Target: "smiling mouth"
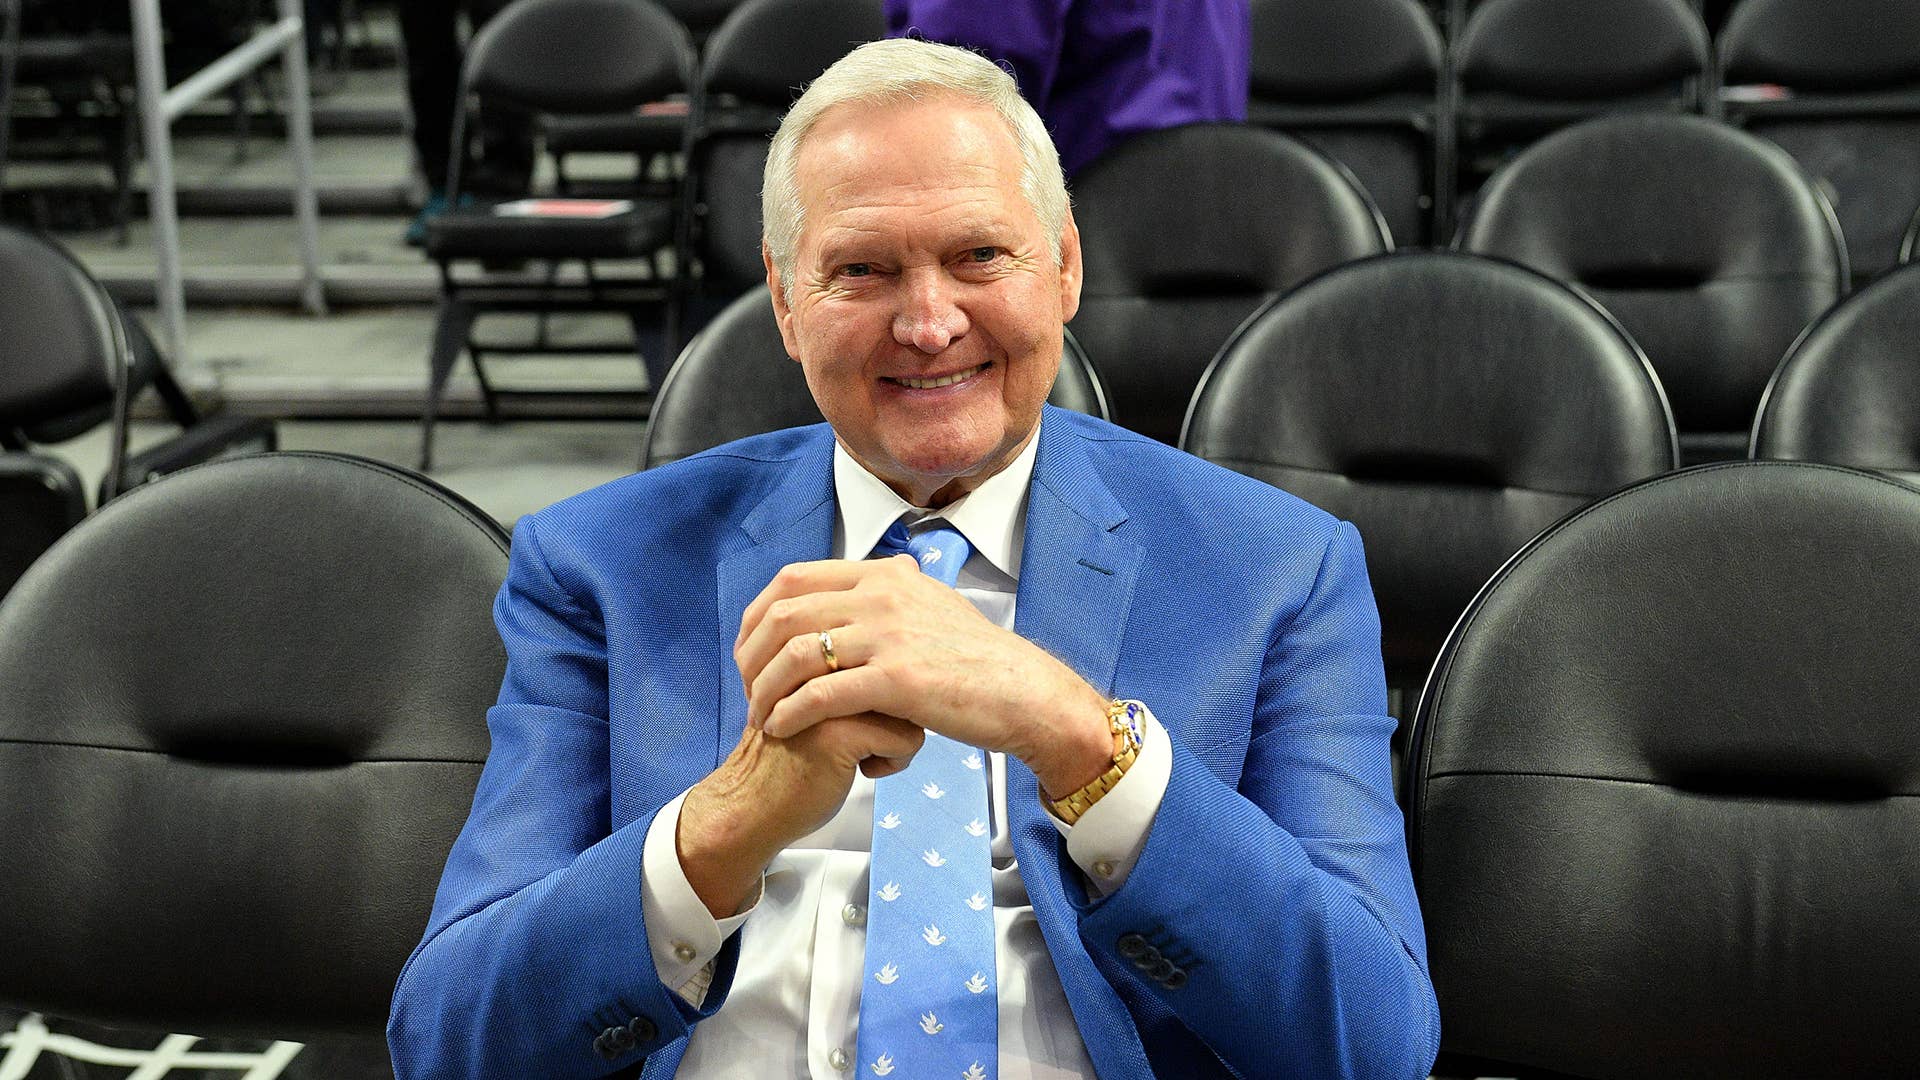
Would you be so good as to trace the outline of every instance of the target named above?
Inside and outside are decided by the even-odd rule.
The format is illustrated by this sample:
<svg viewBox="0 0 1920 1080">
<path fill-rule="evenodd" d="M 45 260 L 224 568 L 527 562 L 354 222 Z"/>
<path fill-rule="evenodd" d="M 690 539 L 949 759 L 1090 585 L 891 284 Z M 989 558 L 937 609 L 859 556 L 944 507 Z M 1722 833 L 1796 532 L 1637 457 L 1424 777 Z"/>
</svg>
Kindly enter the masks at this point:
<svg viewBox="0 0 1920 1080">
<path fill-rule="evenodd" d="M 963 371 L 936 378 L 886 377 L 884 381 L 916 390 L 932 389 L 956 384 L 981 373 L 992 365 L 988 362 Z"/>
</svg>

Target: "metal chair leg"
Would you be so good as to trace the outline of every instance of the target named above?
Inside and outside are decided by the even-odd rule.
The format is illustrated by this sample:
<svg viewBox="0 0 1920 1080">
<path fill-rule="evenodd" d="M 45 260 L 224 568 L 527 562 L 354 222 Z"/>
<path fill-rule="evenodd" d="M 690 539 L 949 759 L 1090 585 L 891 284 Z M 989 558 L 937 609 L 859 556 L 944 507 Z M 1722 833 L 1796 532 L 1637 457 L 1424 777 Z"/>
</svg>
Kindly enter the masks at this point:
<svg viewBox="0 0 1920 1080">
<path fill-rule="evenodd" d="M 423 472 L 431 471 L 433 434 L 439 408 L 450 375 L 466 345 L 476 312 L 470 303 L 448 297 L 442 297 L 430 358 L 430 378 L 423 412 L 421 450 L 418 468 Z"/>
<path fill-rule="evenodd" d="M 643 365 L 651 393 L 657 396 L 674 358 L 669 352 L 665 334 L 659 325 L 640 309 L 629 310 L 629 320 L 634 334 L 634 346 Z"/>
<path fill-rule="evenodd" d="M 501 421 L 498 398 L 484 367 L 482 350 L 469 340 L 467 348 L 481 393 L 485 421 L 490 425 L 498 425 Z"/>
</svg>

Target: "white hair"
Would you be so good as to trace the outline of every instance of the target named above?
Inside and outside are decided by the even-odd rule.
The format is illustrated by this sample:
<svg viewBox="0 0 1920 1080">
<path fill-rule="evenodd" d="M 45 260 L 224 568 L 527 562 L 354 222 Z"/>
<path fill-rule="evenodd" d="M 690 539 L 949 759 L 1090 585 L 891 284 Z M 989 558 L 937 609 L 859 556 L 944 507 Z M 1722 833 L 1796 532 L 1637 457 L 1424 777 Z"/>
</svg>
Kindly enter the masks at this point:
<svg viewBox="0 0 1920 1080">
<path fill-rule="evenodd" d="M 1040 117 L 1019 93 L 1012 75 L 982 56 L 961 48 L 912 39 L 892 39 L 868 43 L 851 51 L 813 81 L 784 117 L 772 140 L 765 168 L 762 197 L 764 237 L 787 295 L 793 287 L 796 252 L 804 223 L 804 210 L 798 193 L 797 158 L 802 141 L 825 113 L 838 105 L 899 103 L 944 94 L 993 109 L 1007 124 L 1022 158 L 1021 189 L 1040 223 L 1058 264 L 1069 199 L 1057 151 Z"/>
</svg>

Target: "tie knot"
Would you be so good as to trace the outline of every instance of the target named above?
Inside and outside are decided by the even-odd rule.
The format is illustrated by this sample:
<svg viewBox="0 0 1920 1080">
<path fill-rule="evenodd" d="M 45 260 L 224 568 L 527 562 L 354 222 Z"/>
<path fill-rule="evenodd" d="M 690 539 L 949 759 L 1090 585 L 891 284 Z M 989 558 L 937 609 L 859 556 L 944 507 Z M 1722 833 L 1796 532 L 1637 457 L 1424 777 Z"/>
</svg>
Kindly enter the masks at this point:
<svg viewBox="0 0 1920 1080">
<path fill-rule="evenodd" d="M 876 546 L 876 552 L 888 555 L 904 552 L 913 555 L 924 573 L 951 587 L 956 583 L 961 568 L 970 553 L 970 545 L 962 534 L 950 526 L 942 525 L 911 534 L 904 520 L 898 520 L 891 525 Z"/>
</svg>

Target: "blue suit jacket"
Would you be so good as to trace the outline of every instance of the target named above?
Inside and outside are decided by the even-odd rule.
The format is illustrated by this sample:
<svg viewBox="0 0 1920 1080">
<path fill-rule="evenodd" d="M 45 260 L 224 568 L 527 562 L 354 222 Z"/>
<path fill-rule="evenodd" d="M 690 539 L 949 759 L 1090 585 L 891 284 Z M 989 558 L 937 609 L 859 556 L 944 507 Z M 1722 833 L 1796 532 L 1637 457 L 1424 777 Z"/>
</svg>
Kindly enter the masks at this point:
<svg viewBox="0 0 1920 1080">
<path fill-rule="evenodd" d="M 1008 761 L 1009 815 L 1022 877 L 1083 1038 L 1101 1077 L 1424 1078 L 1438 1048 L 1438 1022 L 1390 771 L 1378 623 L 1356 531 L 1289 495 L 1099 421 L 1047 408 L 1030 496 L 1015 627 L 1109 694 L 1146 700 L 1171 734 L 1175 754 L 1169 786 L 1141 858 L 1120 890 L 1093 904 L 1040 803 L 1033 773 Z M 621 1068 L 648 1078 L 673 1075 L 692 1025 L 724 1004 L 737 958 L 737 936 L 723 950 L 704 1010 L 694 1010 L 657 979 L 643 922 L 640 880 L 644 834 L 659 808 L 712 770 L 735 746 L 745 718 L 742 686 L 730 652 L 743 609 L 784 564 L 829 556 L 835 518 L 829 430 L 823 425 L 749 439 L 595 489 L 521 522 L 495 613 L 510 659 L 499 702 L 488 714 L 493 743 L 469 819 L 450 856 L 425 938 L 401 974 L 388 1035 L 398 1077 L 597 1077 Z M 1119 940 L 1138 933 L 1188 975 L 1174 990 L 1120 955 Z M 604 1029 L 625 1024 L 643 1037 L 611 1063 L 593 1049 Z"/>
</svg>

